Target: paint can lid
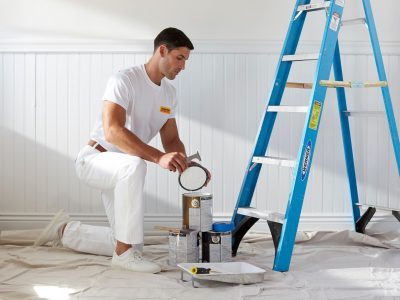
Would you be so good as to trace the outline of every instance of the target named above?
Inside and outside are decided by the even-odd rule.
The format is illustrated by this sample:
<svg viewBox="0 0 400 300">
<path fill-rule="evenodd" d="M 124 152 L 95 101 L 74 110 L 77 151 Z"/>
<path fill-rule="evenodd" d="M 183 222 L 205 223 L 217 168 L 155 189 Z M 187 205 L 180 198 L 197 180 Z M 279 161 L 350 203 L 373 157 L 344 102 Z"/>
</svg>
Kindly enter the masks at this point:
<svg viewBox="0 0 400 300">
<path fill-rule="evenodd" d="M 224 232 L 231 231 L 233 228 L 233 224 L 230 222 L 215 222 L 214 224 L 213 222 L 212 230 L 216 232 Z"/>
</svg>

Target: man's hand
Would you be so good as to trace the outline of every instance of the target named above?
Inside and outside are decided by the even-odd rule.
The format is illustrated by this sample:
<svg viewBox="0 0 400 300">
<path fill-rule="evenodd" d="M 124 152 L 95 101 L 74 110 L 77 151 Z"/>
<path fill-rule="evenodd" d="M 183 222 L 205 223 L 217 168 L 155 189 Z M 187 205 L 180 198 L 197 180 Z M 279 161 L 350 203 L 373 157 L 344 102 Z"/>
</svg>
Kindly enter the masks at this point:
<svg viewBox="0 0 400 300">
<path fill-rule="evenodd" d="M 171 152 L 165 154 L 161 156 L 158 162 L 158 163 L 162 168 L 167 169 L 174 172 L 178 171 L 180 174 L 188 168 L 188 164 L 186 160 L 186 156 L 182 153 L 178 152 Z"/>
</svg>

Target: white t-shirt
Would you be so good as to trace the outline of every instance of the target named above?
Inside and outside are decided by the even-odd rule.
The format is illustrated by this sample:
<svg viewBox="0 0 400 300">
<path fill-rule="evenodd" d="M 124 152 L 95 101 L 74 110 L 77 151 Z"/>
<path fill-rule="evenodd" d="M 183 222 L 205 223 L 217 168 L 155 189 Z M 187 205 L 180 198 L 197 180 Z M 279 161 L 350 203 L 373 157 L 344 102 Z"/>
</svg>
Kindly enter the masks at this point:
<svg viewBox="0 0 400 300">
<path fill-rule="evenodd" d="M 103 100 L 107 100 L 115 103 L 126 109 L 126 120 L 125 127 L 135 134 L 141 140 L 147 144 L 159 131 L 169 118 L 174 118 L 177 103 L 175 88 L 163 77 L 160 86 L 151 81 L 146 72 L 144 64 L 120 71 L 109 79 L 103 98 Z M 101 113 L 94 126 L 90 135 L 91 139 L 96 141 L 102 146 L 109 151 L 122 152 L 117 147 L 109 143 L 105 139 Z"/>
</svg>

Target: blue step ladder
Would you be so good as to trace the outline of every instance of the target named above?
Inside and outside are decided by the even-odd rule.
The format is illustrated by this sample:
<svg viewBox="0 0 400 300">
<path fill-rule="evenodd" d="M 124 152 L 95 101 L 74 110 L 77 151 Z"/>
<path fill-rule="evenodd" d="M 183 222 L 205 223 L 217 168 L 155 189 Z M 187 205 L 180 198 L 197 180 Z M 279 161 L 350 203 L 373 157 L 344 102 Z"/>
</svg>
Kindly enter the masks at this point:
<svg viewBox="0 0 400 300">
<path fill-rule="evenodd" d="M 345 0 L 336 0 L 313 3 L 309 0 L 297 0 L 294 8 L 289 27 L 280 56 L 275 77 L 268 104 L 261 122 L 253 152 L 248 163 L 244 178 L 232 218 L 234 229 L 232 235 L 232 254 L 236 255 L 240 242 L 248 230 L 260 219 L 266 220 L 271 232 L 275 250 L 275 257 L 273 269 L 277 271 L 288 271 L 290 264 L 297 230 L 314 151 L 327 88 L 336 88 L 347 173 L 352 204 L 352 212 L 355 229 L 362 233 L 374 212 L 374 208 L 360 217 L 360 213 L 356 178 L 348 118 L 353 114 L 347 108 L 344 88 L 377 87 L 381 89 L 392 142 L 398 170 L 400 176 L 400 145 L 386 76 L 371 7 L 369 0 L 362 0 L 365 14 L 365 18 L 342 21 Z M 379 78 L 379 82 L 357 82 L 343 81 L 338 36 L 339 31 L 342 25 L 365 24 L 369 31 L 373 51 Z M 250 206 L 262 164 L 269 164 L 293 168 L 293 180 L 285 215 L 266 211 L 260 211 Z M 276 117 L 279 112 L 306 113 L 306 118 L 301 141 L 296 160 L 265 156 Z M 307 14 L 322 10 L 325 11 L 327 18 L 319 53 L 313 54 L 296 54 L 296 50 Z M 303 83 L 287 82 L 292 63 L 307 60 L 318 60 L 313 83 Z M 308 106 L 286 106 L 280 105 L 285 88 L 305 88 L 311 89 L 311 95 Z M 333 64 L 335 81 L 329 80 L 332 64 Z M 392 213 L 400 221 L 399 211 Z"/>
</svg>

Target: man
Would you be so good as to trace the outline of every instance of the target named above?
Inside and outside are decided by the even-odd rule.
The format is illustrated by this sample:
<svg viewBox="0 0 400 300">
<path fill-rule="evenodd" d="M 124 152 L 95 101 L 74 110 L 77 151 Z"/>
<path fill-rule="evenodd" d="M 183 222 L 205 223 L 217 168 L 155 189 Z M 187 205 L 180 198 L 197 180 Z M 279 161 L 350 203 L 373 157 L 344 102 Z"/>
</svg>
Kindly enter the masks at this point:
<svg viewBox="0 0 400 300">
<path fill-rule="evenodd" d="M 103 99 L 102 117 L 96 122 L 87 145 L 81 149 L 76 160 L 76 169 L 78 177 L 88 185 L 102 190 L 102 198 L 111 228 L 86 225 L 76 222 L 69 222 L 68 216 L 63 213 L 57 214 L 36 241 L 34 245 L 42 245 L 53 240 L 60 240 L 64 246 L 78 251 L 103 255 L 112 255 L 112 266 L 139 272 L 156 273 L 161 270 L 158 265 L 142 258 L 144 208 L 143 189 L 146 172 L 146 161 L 158 164 L 162 168 L 181 173 L 188 167 L 185 148 L 179 136 L 175 119 L 176 102 L 176 90 L 166 79 L 173 80 L 185 67 L 185 63 L 194 47 L 188 37 L 181 31 L 175 28 L 166 28 L 154 39 L 154 53 L 146 64 L 120 71 L 109 79 Z M 148 145 L 150 141 L 159 131 L 165 153 Z"/>
</svg>

